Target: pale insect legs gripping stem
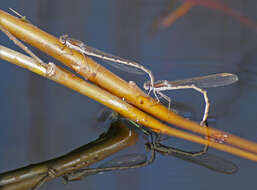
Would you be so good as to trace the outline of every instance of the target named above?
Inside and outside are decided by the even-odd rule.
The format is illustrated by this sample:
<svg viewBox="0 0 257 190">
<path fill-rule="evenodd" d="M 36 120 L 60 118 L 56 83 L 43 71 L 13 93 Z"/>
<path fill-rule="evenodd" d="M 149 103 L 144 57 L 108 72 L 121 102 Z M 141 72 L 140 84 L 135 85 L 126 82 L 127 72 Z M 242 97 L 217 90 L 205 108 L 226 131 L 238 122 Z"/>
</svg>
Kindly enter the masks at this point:
<svg viewBox="0 0 257 190">
<path fill-rule="evenodd" d="M 153 89 L 153 92 L 158 101 L 159 101 L 158 97 L 155 91 L 155 88 L 153 88 L 154 84 L 154 77 L 151 71 L 147 69 L 143 66 L 133 61 L 128 60 L 120 57 L 109 54 L 99 50 L 86 45 L 82 42 L 78 40 L 68 37 L 68 35 L 62 35 L 61 37 L 60 35 L 59 41 L 64 45 L 70 48 L 88 56 L 92 56 L 95 57 L 108 61 L 116 63 L 111 65 L 115 67 L 119 64 L 125 65 L 136 68 L 140 70 L 141 70 L 149 75 L 150 79 L 151 87 L 149 89 L 148 96 Z M 125 71 L 131 72 L 131 69 L 126 67 Z M 137 70 L 136 72 L 132 71 L 134 73 L 142 73 Z M 118 67 L 122 69 L 122 66 L 120 66 Z"/>
<path fill-rule="evenodd" d="M 196 77 L 182 80 L 172 81 L 163 80 L 161 81 L 157 81 L 154 83 L 154 87 L 152 87 L 150 82 L 149 81 L 145 83 L 144 84 L 145 91 L 151 88 L 154 88 L 157 94 L 158 94 L 169 102 L 169 110 L 170 108 L 170 103 L 171 101 L 169 97 L 159 91 L 173 90 L 180 89 L 193 89 L 203 94 L 205 101 L 205 109 L 201 124 L 202 126 L 206 121 L 208 116 L 210 104 L 209 101 L 207 94 L 207 91 L 202 89 L 203 88 L 208 88 L 224 86 L 229 85 L 237 81 L 238 81 L 238 79 L 237 75 L 229 73 L 217 73 L 219 74 L 214 74 L 200 77 Z"/>
</svg>

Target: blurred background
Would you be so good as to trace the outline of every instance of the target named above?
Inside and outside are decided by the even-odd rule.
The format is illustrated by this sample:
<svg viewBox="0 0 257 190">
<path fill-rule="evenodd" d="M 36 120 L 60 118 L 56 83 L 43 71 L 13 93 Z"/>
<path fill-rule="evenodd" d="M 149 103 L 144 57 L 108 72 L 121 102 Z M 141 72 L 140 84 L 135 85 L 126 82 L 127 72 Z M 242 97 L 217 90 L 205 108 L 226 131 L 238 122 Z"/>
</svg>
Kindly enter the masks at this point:
<svg viewBox="0 0 257 190">
<path fill-rule="evenodd" d="M 52 0 L 10 0 L 0 2 L 1 9 L 8 12 L 10 7 L 27 17 L 33 24 L 57 37 L 63 34 L 67 34 L 74 38 L 79 39 L 89 45 L 109 53 L 136 61 L 153 71 L 157 80 L 174 80 L 223 72 L 229 72 L 238 74 L 240 81 L 232 85 L 208 90 L 211 106 L 210 114 L 211 120 L 210 125 L 217 128 L 257 142 L 256 111 L 257 75 L 257 2 L 250 0 L 208 0 L 209 4 L 201 1 L 191 7 L 186 14 L 175 21 L 170 17 L 186 0 L 135 0 L 125 1 L 111 0 L 107 1 L 93 0 L 80 0 L 74 1 Z M 4 61 L 0 60 L 0 119 L 1 123 L 0 132 L 0 173 L 6 171 L 46 160 L 64 154 L 97 138 L 99 134 L 107 130 L 108 126 L 98 122 L 97 118 L 104 106 L 92 100 L 44 78 Z M 40 189 L 94 189 L 189 189 L 193 190 L 206 189 L 230 189 L 239 190 L 257 186 L 256 175 L 256 163 L 225 153 L 210 149 L 211 153 L 220 156 L 236 163 L 239 168 L 238 173 L 231 175 L 219 174 L 198 166 L 175 158 L 158 155 L 154 164 L 144 168 L 125 171 L 111 172 L 101 175 L 91 176 L 82 181 L 70 183 L 64 186 L 60 178 L 48 183 Z M 181 108 L 195 120 L 200 120 L 203 113 L 204 103 L 201 95 L 191 90 L 180 90 L 167 93 L 174 103 L 178 102 Z M 126 80 L 133 80 L 141 87 L 148 78 L 127 73 L 106 66 Z M 1 45 L 20 51 L 2 32 L 0 36 Z M 144 152 L 142 142 L 133 147 L 125 150 L 119 154 L 131 152 Z M 202 148 L 198 145 L 191 145 L 180 140 L 171 139 L 175 145 L 184 145 L 195 148 Z M 47 62 L 53 59 L 34 49 L 37 55 Z"/>
</svg>

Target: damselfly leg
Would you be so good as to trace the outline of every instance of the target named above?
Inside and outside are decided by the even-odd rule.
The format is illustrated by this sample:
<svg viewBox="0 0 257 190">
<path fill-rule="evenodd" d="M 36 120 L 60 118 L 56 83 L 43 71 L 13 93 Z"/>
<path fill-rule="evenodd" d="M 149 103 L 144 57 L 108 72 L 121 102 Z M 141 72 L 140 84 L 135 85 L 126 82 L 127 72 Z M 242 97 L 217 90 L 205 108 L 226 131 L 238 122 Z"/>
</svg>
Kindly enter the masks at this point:
<svg viewBox="0 0 257 190">
<path fill-rule="evenodd" d="M 210 154 L 207 150 L 207 149 L 197 152 L 190 152 L 179 149 L 164 145 L 160 141 L 161 138 L 159 134 L 156 134 L 156 141 L 153 142 L 155 143 L 150 143 L 146 144 L 146 148 L 153 150 L 151 149 L 153 149 L 157 152 L 163 155 L 168 156 L 172 156 L 204 167 L 213 171 L 226 174 L 232 174 L 237 172 L 238 171 L 238 167 L 232 162 L 222 158 L 215 155 Z"/>
<path fill-rule="evenodd" d="M 237 81 L 238 81 L 238 79 L 237 75 L 229 73 L 217 73 L 219 74 L 215 74 L 199 77 L 197 77 L 186 79 L 174 81 L 166 81 L 168 80 L 156 81 L 153 86 L 151 86 L 151 82 L 147 81 L 149 82 L 144 83 L 144 86 L 145 90 L 149 90 L 150 88 L 154 88 L 157 94 L 158 94 L 169 102 L 169 110 L 171 101 L 169 97 L 162 93 L 161 91 L 173 90 L 182 89 L 193 89 L 203 94 L 205 102 L 205 108 L 203 116 L 201 123 L 202 126 L 206 120 L 207 120 L 210 106 L 209 100 L 207 95 L 207 91 L 202 89 L 203 88 L 210 88 L 224 86 L 229 85 Z"/>
</svg>

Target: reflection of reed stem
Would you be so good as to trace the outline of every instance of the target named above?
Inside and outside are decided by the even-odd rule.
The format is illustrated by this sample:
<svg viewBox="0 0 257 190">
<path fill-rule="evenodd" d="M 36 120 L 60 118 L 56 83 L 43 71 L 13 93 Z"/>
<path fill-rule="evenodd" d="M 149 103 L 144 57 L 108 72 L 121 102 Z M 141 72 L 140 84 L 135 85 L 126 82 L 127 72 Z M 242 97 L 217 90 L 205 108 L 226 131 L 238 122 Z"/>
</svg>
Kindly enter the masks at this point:
<svg viewBox="0 0 257 190">
<path fill-rule="evenodd" d="M 54 176 L 47 176 L 46 181 L 48 181 L 52 179 L 63 175 L 70 172 L 77 170 L 81 168 L 87 167 L 127 147 L 135 144 L 138 139 L 138 135 L 134 132 L 123 125 L 119 122 L 115 122 L 117 123 L 113 123 L 107 133 L 102 135 L 97 139 L 71 152 L 60 157 L 36 164 L 31 165 L 18 169 L 0 174 L 0 189 L 27 189 L 33 187 L 43 178 L 47 175 L 50 169 L 54 170 Z"/>
<path fill-rule="evenodd" d="M 188 13 L 191 9 L 193 6 L 194 5 L 190 2 L 184 2 L 183 4 L 179 6 L 176 10 L 172 11 L 169 15 L 162 19 L 161 23 L 160 24 L 161 27 L 165 27 L 165 28 L 170 26 L 177 20 Z"/>
</svg>

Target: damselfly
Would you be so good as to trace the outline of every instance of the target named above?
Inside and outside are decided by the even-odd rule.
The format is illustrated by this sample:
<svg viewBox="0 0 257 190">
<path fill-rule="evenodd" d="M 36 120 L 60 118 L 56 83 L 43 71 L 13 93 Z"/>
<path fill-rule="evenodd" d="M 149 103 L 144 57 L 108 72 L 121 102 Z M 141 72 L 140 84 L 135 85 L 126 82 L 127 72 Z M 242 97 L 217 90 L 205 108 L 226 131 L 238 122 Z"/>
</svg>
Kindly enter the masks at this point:
<svg viewBox="0 0 257 190">
<path fill-rule="evenodd" d="M 148 141 L 145 145 L 147 151 L 151 150 L 152 154 L 150 159 L 148 161 L 146 155 L 142 154 L 131 154 L 119 156 L 111 160 L 104 163 L 97 168 L 87 168 L 75 171 L 64 176 L 63 177 L 66 182 L 71 181 L 80 180 L 88 176 L 98 174 L 102 174 L 103 172 L 112 171 L 122 170 L 126 169 L 139 168 L 146 166 L 150 164 L 155 160 L 156 152 L 166 156 L 172 156 L 204 167 L 213 171 L 226 174 L 232 174 L 238 172 L 238 167 L 232 162 L 211 154 L 205 151 L 193 152 L 189 152 L 161 144 L 161 135 L 155 133 L 151 133 L 153 141 L 152 142 Z"/>
<path fill-rule="evenodd" d="M 116 56 L 104 52 L 94 48 L 86 45 L 82 42 L 78 40 L 68 37 L 68 35 L 64 35 L 60 36 L 59 41 L 64 45 L 83 54 L 84 55 L 96 57 L 106 61 L 109 62 L 116 63 L 111 65 L 115 67 L 117 66 L 121 69 L 126 71 L 135 73 L 139 74 L 146 73 L 148 74 L 150 78 L 150 82 L 152 87 L 149 88 L 149 90 L 148 94 L 150 94 L 151 90 L 153 90 L 154 95 L 158 98 L 153 87 L 154 85 L 154 76 L 150 70 L 141 65 L 136 62 L 132 61 Z"/>
<path fill-rule="evenodd" d="M 90 175 L 100 174 L 100 173 L 108 171 L 114 171 L 128 169 L 136 168 L 140 168 L 146 166 L 154 162 L 156 156 L 156 152 L 166 156 L 172 156 L 204 167 L 217 172 L 228 174 L 232 174 L 238 171 L 238 167 L 232 162 L 206 152 L 208 147 L 207 145 L 202 151 L 194 152 L 190 152 L 175 148 L 167 146 L 161 143 L 163 139 L 161 135 L 160 135 L 151 131 L 140 130 L 144 127 L 132 121 L 131 123 L 148 137 L 148 141 L 145 145 L 146 151 L 151 150 L 151 157 L 148 161 L 146 155 L 138 153 L 119 156 L 111 160 L 104 163 L 97 168 L 87 168 L 75 171 L 64 176 L 66 182 L 70 181 L 79 180 Z M 118 114 L 112 114 L 116 115 L 116 119 L 122 119 Z"/>
<path fill-rule="evenodd" d="M 65 181 L 65 182 L 79 180 L 88 176 L 99 174 L 101 174 L 104 172 L 118 170 L 125 169 L 129 169 L 133 168 L 142 167 L 145 165 L 151 164 L 149 163 L 151 162 L 147 161 L 147 157 L 145 154 L 135 153 L 133 154 L 127 154 L 115 157 L 115 158 L 105 162 L 102 164 L 97 168 L 89 168 L 78 170 L 64 176 L 63 177 Z"/>
<path fill-rule="evenodd" d="M 175 148 L 167 146 L 161 143 L 161 135 L 155 133 L 156 137 L 156 138 L 154 142 L 152 143 L 148 143 L 146 144 L 146 148 L 152 150 L 152 149 L 159 153 L 163 155 L 176 157 L 177 158 L 199 165 L 214 171 L 226 174 L 232 174 L 237 172 L 238 171 L 238 167 L 232 162 L 217 156 L 211 154 L 206 151 L 192 152 L 190 152 Z"/>
<path fill-rule="evenodd" d="M 205 122 L 208 117 L 209 109 L 210 105 L 209 100 L 207 95 L 207 91 L 202 89 L 203 88 L 207 88 L 218 87 L 222 86 L 229 85 L 237 81 L 238 81 L 238 76 L 234 74 L 228 73 L 217 73 L 219 74 L 215 74 L 199 77 L 197 77 L 186 79 L 174 81 L 170 81 L 164 80 L 154 82 L 154 86 L 152 86 L 151 82 L 147 81 L 149 82 L 144 83 L 144 87 L 146 91 L 147 90 L 151 88 L 155 89 L 156 93 L 158 94 L 169 102 L 169 110 L 170 108 L 170 103 L 171 101 L 169 97 L 162 93 L 160 92 L 163 91 L 169 90 L 184 89 L 193 89 L 203 94 L 205 101 L 205 109 L 201 124 L 204 124 Z"/>
</svg>

